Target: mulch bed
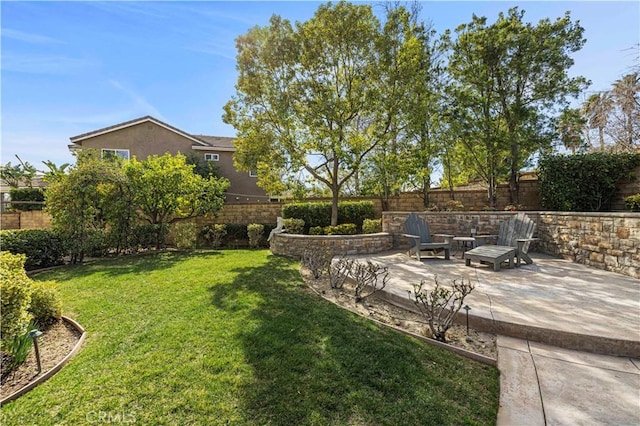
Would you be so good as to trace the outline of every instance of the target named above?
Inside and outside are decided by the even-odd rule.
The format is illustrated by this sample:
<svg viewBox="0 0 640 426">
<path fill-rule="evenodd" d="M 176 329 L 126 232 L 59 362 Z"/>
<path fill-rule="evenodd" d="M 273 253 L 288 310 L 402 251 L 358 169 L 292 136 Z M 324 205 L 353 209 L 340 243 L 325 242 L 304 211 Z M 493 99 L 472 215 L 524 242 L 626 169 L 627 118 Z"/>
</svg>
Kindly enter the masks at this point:
<svg viewBox="0 0 640 426">
<path fill-rule="evenodd" d="M 21 389 L 37 378 L 45 373 L 56 365 L 70 353 L 81 337 L 81 333 L 71 325 L 62 320 L 58 320 L 50 326 L 43 330 L 43 335 L 38 338 L 38 342 L 40 353 L 42 368 L 42 372 L 38 375 L 37 368 L 37 363 L 35 355 L 35 350 L 32 349 L 24 364 L 12 371 L 5 371 L 4 367 L 8 365 L 9 355 L 2 353 L 2 364 L 0 368 L 0 400 Z"/>
</svg>

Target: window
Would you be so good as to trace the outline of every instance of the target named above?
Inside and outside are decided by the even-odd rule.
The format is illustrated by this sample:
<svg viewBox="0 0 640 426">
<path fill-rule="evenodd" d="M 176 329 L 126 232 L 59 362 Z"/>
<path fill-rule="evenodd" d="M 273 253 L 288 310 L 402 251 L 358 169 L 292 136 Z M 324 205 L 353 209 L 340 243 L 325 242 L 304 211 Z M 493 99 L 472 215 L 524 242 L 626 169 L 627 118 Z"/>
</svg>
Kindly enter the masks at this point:
<svg viewBox="0 0 640 426">
<path fill-rule="evenodd" d="M 205 160 L 210 161 L 219 161 L 219 154 L 215 153 L 205 153 L 204 156 Z"/>
<path fill-rule="evenodd" d="M 258 171 L 252 170 L 249 172 L 249 176 L 252 177 L 258 177 L 257 172 Z"/>
<path fill-rule="evenodd" d="M 128 160 L 130 157 L 129 150 L 127 149 L 102 149 L 102 158 L 108 159 L 109 158 L 114 158 L 119 157 Z"/>
</svg>

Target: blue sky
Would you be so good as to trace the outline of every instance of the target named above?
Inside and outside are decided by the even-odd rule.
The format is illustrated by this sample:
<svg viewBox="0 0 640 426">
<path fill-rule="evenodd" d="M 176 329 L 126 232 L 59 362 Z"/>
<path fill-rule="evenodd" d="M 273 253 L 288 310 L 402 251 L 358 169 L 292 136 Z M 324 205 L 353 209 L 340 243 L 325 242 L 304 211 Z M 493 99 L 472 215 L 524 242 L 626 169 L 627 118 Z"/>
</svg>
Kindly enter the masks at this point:
<svg viewBox="0 0 640 426">
<path fill-rule="evenodd" d="M 67 148 L 69 137 L 149 114 L 189 133 L 225 136 L 235 136 L 234 129 L 222 122 L 222 106 L 233 96 L 236 79 L 234 38 L 256 25 L 266 25 L 270 16 L 275 13 L 295 22 L 310 19 L 320 2 L 24 2 L 2 1 L 1 6 L 1 164 L 16 163 L 15 154 L 38 167 L 43 167 L 41 161 L 50 160 L 58 164 L 74 161 Z M 569 9 L 585 29 L 587 45 L 573 57 L 576 63 L 569 73 L 584 76 L 594 82 L 589 91 L 605 90 L 633 64 L 635 52 L 629 49 L 640 42 L 640 1 L 617 2 L 462 2 L 423 2 L 422 18 L 433 23 L 439 32 L 470 21 L 472 13 L 486 17 L 493 23 L 499 13 L 517 5 L 526 11 L 525 19 L 534 22 L 546 17 L 556 19 Z"/>
</svg>

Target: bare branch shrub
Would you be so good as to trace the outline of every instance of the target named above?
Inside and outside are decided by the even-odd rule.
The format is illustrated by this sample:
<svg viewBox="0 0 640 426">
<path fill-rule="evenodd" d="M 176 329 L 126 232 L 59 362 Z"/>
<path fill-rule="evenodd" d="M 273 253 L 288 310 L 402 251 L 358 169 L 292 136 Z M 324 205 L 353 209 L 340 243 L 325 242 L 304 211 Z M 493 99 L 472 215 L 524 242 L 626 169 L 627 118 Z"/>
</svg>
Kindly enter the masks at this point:
<svg viewBox="0 0 640 426">
<path fill-rule="evenodd" d="M 326 273 L 330 273 L 331 262 L 333 257 L 332 249 L 324 244 L 308 244 L 303 251 L 301 260 L 303 265 L 311 271 L 316 280 Z"/>
<path fill-rule="evenodd" d="M 366 263 L 356 262 L 355 261 L 351 269 L 351 276 L 355 282 L 355 289 L 356 303 L 361 302 L 376 292 L 382 290 L 387 284 L 389 276 L 388 267 L 384 267 L 368 260 Z M 364 291 L 369 287 L 369 292 L 365 294 Z"/>
<path fill-rule="evenodd" d="M 436 285 L 431 292 L 422 288 L 426 285 L 426 280 L 421 280 L 420 284 L 414 284 L 414 292 L 409 291 L 409 296 L 426 320 L 435 339 L 442 342 L 446 342 L 446 332 L 451 326 L 456 315 L 462 307 L 464 298 L 475 288 L 471 281 L 459 280 L 452 280 L 451 290 L 441 286 L 436 276 L 434 279 Z"/>
<path fill-rule="evenodd" d="M 347 278 L 354 264 L 354 259 L 348 259 L 343 255 L 340 259 L 332 263 L 330 267 L 330 282 L 331 288 L 336 289 L 342 289 Z"/>
</svg>

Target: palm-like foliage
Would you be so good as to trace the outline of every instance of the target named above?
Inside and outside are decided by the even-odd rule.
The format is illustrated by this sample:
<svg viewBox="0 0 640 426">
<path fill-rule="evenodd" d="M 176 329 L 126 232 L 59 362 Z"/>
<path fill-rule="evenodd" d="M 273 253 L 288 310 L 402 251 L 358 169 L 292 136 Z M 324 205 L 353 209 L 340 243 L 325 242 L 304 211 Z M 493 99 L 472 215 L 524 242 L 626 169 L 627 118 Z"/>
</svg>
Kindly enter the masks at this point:
<svg viewBox="0 0 640 426">
<path fill-rule="evenodd" d="M 623 145 L 628 149 L 633 148 L 634 144 L 638 142 L 639 127 L 638 123 L 640 119 L 640 76 L 638 72 L 634 72 L 625 76 L 615 82 L 611 91 L 611 95 L 616 107 L 618 108 L 622 115 L 622 130 L 620 139 Z"/>
<path fill-rule="evenodd" d="M 601 92 L 593 94 L 588 98 L 583 107 L 583 111 L 590 129 L 598 129 L 599 143 L 601 149 L 604 149 L 605 144 L 604 135 L 604 130 L 607 125 L 609 116 L 613 106 L 613 101 L 610 92 Z"/>
</svg>

